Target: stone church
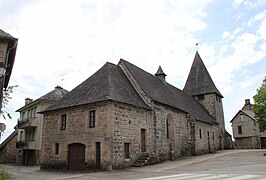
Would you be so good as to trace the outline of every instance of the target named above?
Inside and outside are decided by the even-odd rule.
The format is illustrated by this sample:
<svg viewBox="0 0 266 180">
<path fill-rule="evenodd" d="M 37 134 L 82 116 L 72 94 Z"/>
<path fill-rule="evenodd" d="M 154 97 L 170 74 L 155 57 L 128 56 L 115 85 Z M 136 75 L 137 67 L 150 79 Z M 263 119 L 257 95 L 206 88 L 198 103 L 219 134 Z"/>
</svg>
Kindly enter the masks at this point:
<svg viewBox="0 0 266 180">
<path fill-rule="evenodd" d="M 196 52 L 194 60 L 184 88 L 181 90 L 166 82 L 165 77 L 166 75 L 160 66 L 155 76 L 125 60 L 121 59 L 117 65 L 108 62 L 90 77 L 71 91 L 49 108 L 42 112 L 44 116 L 41 155 L 41 169 L 58 169 L 79 171 L 94 170 L 111 170 L 131 166 L 144 154 L 152 154 L 165 159 L 174 159 L 178 157 L 194 155 L 206 153 L 224 148 L 224 136 L 225 132 L 222 100 L 223 96 L 216 87 L 199 54 Z"/>
</svg>

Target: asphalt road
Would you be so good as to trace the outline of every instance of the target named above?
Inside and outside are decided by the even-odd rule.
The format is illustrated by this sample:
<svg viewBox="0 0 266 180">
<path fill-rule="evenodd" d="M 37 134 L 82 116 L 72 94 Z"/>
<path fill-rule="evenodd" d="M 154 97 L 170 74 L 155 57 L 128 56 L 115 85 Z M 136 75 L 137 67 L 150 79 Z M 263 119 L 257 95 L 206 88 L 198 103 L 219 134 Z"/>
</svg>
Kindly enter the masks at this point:
<svg viewBox="0 0 266 180">
<path fill-rule="evenodd" d="M 39 179 L 42 180 L 82 179 L 96 180 L 101 179 L 115 180 L 120 179 L 127 180 L 125 179 L 160 180 L 177 180 L 181 179 L 182 180 L 186 179 L 193 180 L 223 179 L 232 180 L 248 179 L 261 180 L 266 180 L 266 156 L 263 156 L 266 150 L 225 150 L 223 151 L 219 151 L 214 154 L 209 154 L 198 156 L 184 158 L 174 161 L 169 161 L 155 165 L 148 166 L 140 168 L 132 168 L 116 171 L 106 172 L 84 173 L 57 172 L 41 171 L 38 166 L 32 167 L 5 165 L 0 164 L 0 169 L 3 169 L 9 173 L 12 179 L 31 180 Z"/>
</svg>

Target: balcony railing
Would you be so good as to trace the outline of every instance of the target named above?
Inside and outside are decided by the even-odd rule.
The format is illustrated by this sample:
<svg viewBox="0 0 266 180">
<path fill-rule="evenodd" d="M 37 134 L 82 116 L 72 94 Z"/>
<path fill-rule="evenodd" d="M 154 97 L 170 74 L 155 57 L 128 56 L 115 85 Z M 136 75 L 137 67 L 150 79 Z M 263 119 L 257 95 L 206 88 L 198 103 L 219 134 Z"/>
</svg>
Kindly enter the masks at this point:
<svg viewBox="0 0 266 180">
<path fill-rule="evenodd" d="M 30 118 L 20 119 L 18 122 L 18 128 L 20 129 L 35 128 L 37 127 L 37 119 L 36 117 L 32 117 Z"/>
</svg>

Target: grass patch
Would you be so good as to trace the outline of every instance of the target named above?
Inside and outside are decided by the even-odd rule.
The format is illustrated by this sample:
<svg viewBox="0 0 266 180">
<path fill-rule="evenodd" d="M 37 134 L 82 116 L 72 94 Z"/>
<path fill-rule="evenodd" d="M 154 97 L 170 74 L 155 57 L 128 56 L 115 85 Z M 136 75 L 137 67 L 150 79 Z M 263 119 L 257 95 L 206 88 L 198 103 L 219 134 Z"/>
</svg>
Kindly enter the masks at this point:
<svg viewBox="0 0 266 180">
<path fill-rule="evenodd" d="M 9 174 L 6 172 L 2 170 L 1 172 L 0 170 L 0 180 L 9 180 L 10 178 Z"/>
</svg>

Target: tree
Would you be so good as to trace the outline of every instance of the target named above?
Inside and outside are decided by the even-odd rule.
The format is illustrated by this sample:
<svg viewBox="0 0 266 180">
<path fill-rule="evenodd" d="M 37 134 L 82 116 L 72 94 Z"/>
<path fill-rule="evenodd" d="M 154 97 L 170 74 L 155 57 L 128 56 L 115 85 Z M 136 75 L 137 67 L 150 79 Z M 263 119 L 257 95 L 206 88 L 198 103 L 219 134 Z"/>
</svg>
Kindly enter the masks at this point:
<svg viewBox="0 0 266 180">
<path fill-rule="evenodd" d="M 12 100 L 12 96 L 11 96 L 13 92 L 13 89 L 19 86 L 17 85 L 12 85 L 14 86 L 9 86 L 5 89 L 3 91 L 3 96 L 2 105 L 1 114 L 4 119 L 6 119 L 6 118 L 5 114 L 6 116 L 7 114 L 8 118 L 12 119 L 12 118 L 9 112 L 8 112 L 4 110 L 3 110 L 6 106 L 8 103 L 11 98 Z"/>
<path fill-rule="evenodd" d="M 260 128 L 265 130 L 266 128 L 266 75 L 261 86 L 258 90 L 257 88 L 257 94 L 253 96 L 254 101 L 254 105 L 253 110 L 255 114 L 255 118 L 256 120 L 259 124 Z"/>
</svg>

